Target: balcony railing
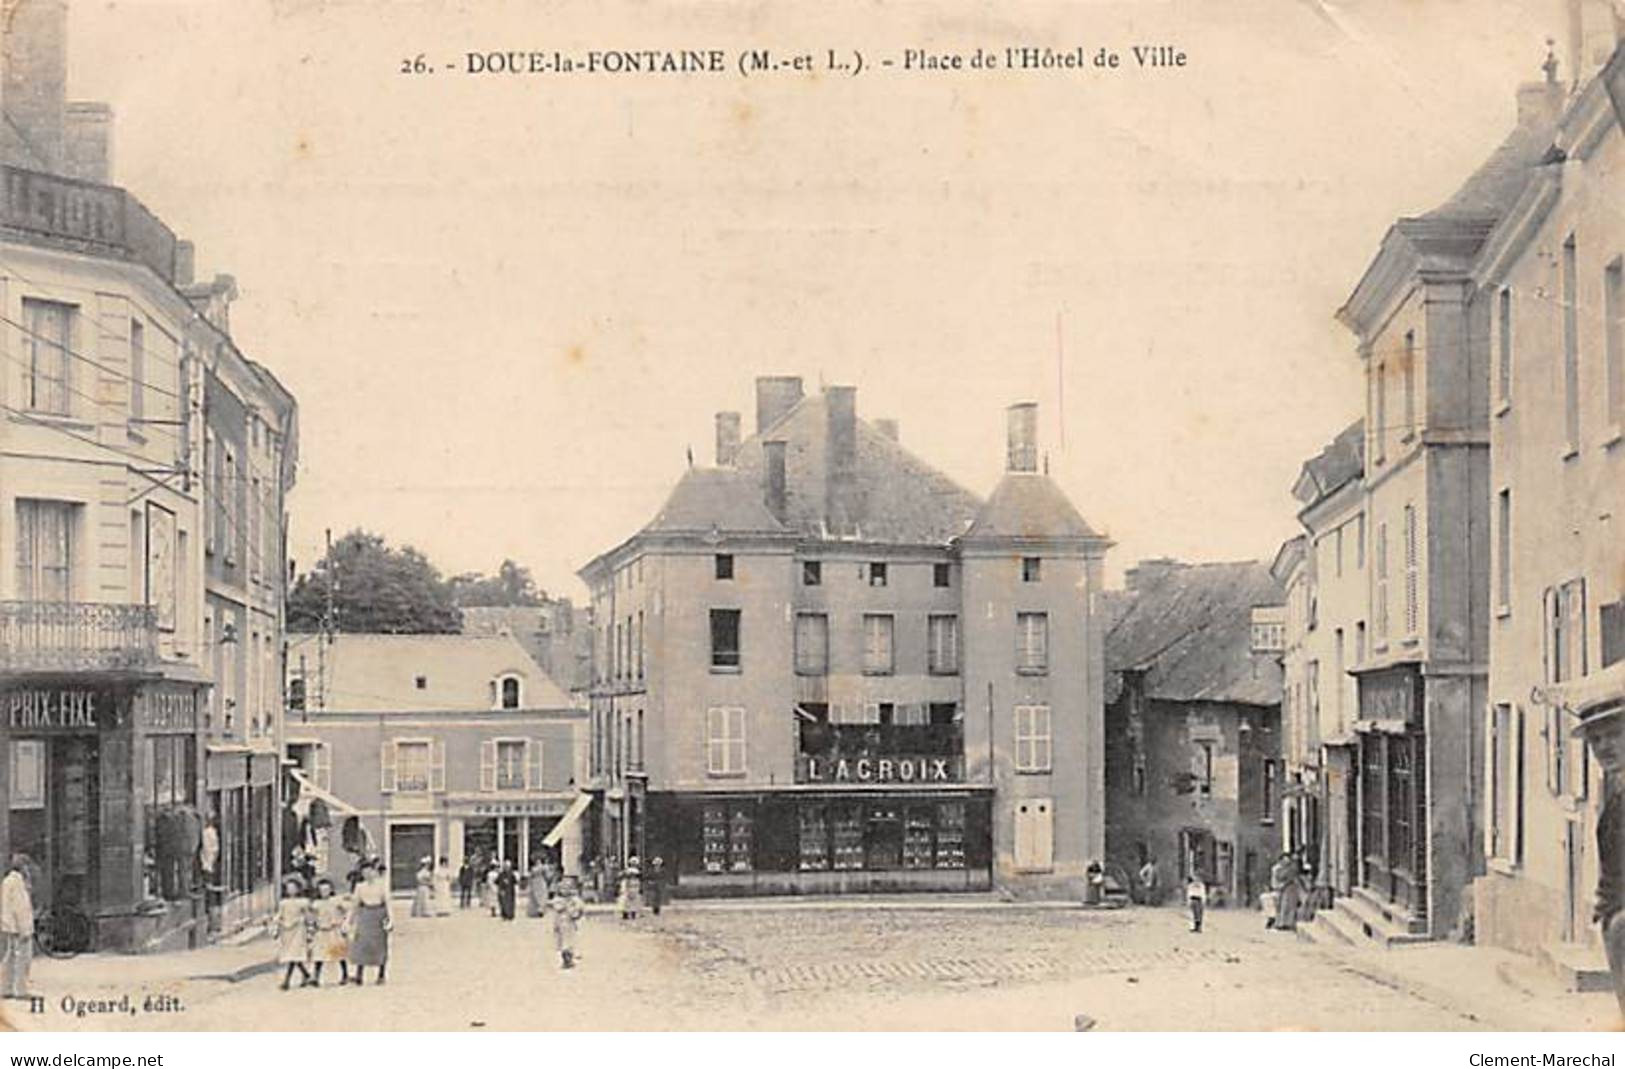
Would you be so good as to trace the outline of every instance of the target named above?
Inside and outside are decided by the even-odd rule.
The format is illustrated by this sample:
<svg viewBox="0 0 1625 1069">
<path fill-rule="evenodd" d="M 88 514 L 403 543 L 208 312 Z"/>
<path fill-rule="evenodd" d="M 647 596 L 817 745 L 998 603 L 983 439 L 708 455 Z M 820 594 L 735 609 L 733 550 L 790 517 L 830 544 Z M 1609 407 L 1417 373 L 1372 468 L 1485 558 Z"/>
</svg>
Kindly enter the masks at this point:
<svg viewBox="0 0 1625 1069">
<path fill-rule="evenodd" d="M 0 601 L 0 671 L 99 671 L 149 668 L 157 664 L 158 650 L 155 610 L 143 605 L 26 601 Z"/>
<path fill-rule="evenodd" d="M 132 195 L 118 187 L 12 167 L 1 168 L 4 195 L 0 195 L 0 227 L 10 234 L 27 241 L 146 264 L 166 280 L 175 281 L 177 241 L 175 234 Z"/>
</svg>

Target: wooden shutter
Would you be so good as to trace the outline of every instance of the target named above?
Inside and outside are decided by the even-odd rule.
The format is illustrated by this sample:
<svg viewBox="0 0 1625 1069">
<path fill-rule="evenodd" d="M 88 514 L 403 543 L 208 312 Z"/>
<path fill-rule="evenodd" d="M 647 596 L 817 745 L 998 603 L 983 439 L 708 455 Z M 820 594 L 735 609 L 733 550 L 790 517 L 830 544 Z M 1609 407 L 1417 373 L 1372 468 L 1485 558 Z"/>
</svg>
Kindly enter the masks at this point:
<svg viewBox="0 0 1625 1069">
<path fill-rule="evenodd" d="M 714 774 L 725 771 L 726 753 L 724 735 L 726 727 L 726 710 L 719 708 L 710 708 L 707 713 L 706 741 L 707 749 L 707 771 Z"/>
<path fill-rule="evenodd" d="M 314 759 L 313 778 L 316 786 L 324 790 L 331 790 L 331 750 L 329 744 L 325 742 L 319 742 L 314 747 Z"/>
<path fill-rule="evenodd" d="M 1049 770 L 1052 766 L 1052 723 L 1050 706 L 1045 705 L 1033 707 L 1033 755 L 1034 767 L 1040 770 Z"/>
<path fill-rule="evenodd" d="M 431 741 L 431 760 L 429 780 L 429 788 L 431 792 L 443 792 L 446 788 L 446 751 L 444 739 L 436 738 Z"/>
<path fill-rule="evenodd" d="M 1508 815 L 1509 827 L 1506 831 L 1510 845 L 1508 857 L 1515 864 L 1521 864 L 1523 859 L 1524 810 L 1525 806 L 1524 767 L 1525 712 L 1521 705 L 1512 710 L 1512 731 L 1508 744 L 1512 747 L 1509 762 L 1511 773 L 1508 788 L 1508 797 L 1511 803 Z"/>
<path fill-rule="evenodd" d="M 381 744 L 380 755 L 381 777 L 380 789 L 384 792 L 393 792 L 396 788 L 396 745 L 394 740 L 386 740 Z"/>
<path fill-rule="evenodd" d="M 1049 798 L 1035 800 L 1035 811 L 1032 816 L 1033 821 L 1034 839 L 1035 867 L 1046 871 L 1053 867 L 1053 804 Z"/>
<path fill-rule="evenodd" d="M 1486 736 L 1487 744 L 1484 748 L 1484 779 L 1487 801 L 1488 818 L 1484 822 L 1482 831 L 1483 847 L 1486 857 L 1492 858 L 1498 857 L 1497 829 L 1503 817 L 1497 812 L 1498 798 L 1496 788 L 1499 773 L 1497 763 L 1499 750 L 1497 705 L 1492 702 L 1486 705 Z"/>
<path fill-rule="evenodd" d="M 528 765 L 527 770 L 527 788 L 533 790 L 541 790 L 544 786 L 544 744 L 542 739 L 538 738 L 528 739 L 527 748 Z"/>
<path fill-rule="evenodd" d="M 497 744 L 495 740 L 482 740 L 481 745 L 480 774 L 480 790 L 486 792 L 494 791 L 496 782 Z"/>
<path fill-rule="evenodd" d="M 746 769 L 745 750 L 745 711 L 742 707 L 728 710 L 729 725 L 728 746 L 729 772 L 742 772 Z"/>
</svg>

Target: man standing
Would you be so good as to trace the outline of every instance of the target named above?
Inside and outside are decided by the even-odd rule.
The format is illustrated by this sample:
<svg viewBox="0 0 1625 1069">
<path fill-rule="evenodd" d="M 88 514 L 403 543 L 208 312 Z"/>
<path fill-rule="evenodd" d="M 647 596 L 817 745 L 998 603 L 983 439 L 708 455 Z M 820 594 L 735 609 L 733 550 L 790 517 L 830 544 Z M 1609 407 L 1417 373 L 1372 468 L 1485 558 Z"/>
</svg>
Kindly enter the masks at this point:
<svg viewBox="0 0 1625 1069">
<path fill-rule="evenodd" d="M 25 855 L 15 854 L 11 859 L 7 874 L 0 882 L 0 952 L 3 956 L 3 967 L 0 971 L 1 994 L 6 998 L 25 998 L 29 996 L 28 985 L 34 935 L 34 915 L 27 872 L 29 861 Z"/>
<path fill-rule="evenodd" d="M 1186 884 L 1186 893 L 1190 914 L 1190 932 L 1201 933 L 1208 892 L 1206 881 L 1202 875 L 1193 868 Z"/>
<path fill-rule="evenodd" d="M 1598 867 L 1599 871 L 1594 918 L 1600 927 L 1607 960 L 1622 1013 L 1625 1013 L 1625 781 L 1625 768 L 1620 767 L 1625 755 L 1625 703 L 1616 698 L 1596 709 L 1580 709 L 1581 723 L 1578 730 L 1584 737 L 1603 772 L 1603 800 L 1597 826 Z"/>
</svg>

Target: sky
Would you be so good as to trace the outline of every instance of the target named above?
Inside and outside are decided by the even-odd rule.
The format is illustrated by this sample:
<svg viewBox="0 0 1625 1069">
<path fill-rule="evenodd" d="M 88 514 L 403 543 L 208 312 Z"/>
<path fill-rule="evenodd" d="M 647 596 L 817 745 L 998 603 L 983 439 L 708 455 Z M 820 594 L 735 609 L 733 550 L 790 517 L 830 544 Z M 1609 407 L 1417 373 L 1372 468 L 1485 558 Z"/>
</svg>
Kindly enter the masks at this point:
<svg viewBox="0 0 1625 1069">
<path fill-rule="evenodd" d="M 320 555 L 324 532 L 363 527 L 423 550 L 447 574 L 522 561 L 548 591 L 582 597 L 575 570 L 650 519 L 688 461 L 711 462 L 714 412 L 739 409 L 751 429 L 756 374 L 856 385 L 859 416 L 899 419 L 903 444 L 977 494 L 989 493 L 1003 466 L 1005 405 L 1034 399 L 1052 473 L 1091 524 L 1112 536 L 1111 575 L 1145 557 L 1268 560 L 1296 527 L 1289 489 L 1302 462 L 1362 412 L 1361 374 L 1351 335 L 1333 320 L 1393 221 L 1442 202 L 1512 127 L 1516 84 L 1539 78 L 1547 36 L 1562 37 L 1562 0 L 1269 0 L 1051 3 L 475 2 L 352 0 L 74 0 L 70 25 L 70 93 L 115 106 L 115 177 L 197 248 L 199 274 L 232 273 L 241 289 L 231 320 L 239 346 L 291 388 L 300 403 L 300 469 L 291 502 L 293 555 L 302 570 Z M 398 73 L 411 56 L 454 65 L 470 50 L 766 47 L 783 54 L 862 51 L 866 73 L 559 78 Z M 910 48 L 965 52 L 1010 45 L 1119 49 L 1130 66 L 1114 71 L 900 73 L 877 64 Z M 1173 44 L 1189 57 L 1178 70 L 1137 71 L 1126 53 L 1133 44 Z"/>
</svg>

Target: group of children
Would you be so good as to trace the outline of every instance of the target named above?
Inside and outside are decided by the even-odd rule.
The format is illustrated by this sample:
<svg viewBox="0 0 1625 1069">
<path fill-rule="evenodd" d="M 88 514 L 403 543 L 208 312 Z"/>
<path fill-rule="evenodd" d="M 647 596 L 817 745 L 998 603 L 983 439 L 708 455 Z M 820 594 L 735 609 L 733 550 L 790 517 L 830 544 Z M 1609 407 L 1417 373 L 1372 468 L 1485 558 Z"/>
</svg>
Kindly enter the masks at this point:
<svg viewBox="0 0 1625 1069">
<path fill-rule="evenodd" d="M 324 964 L 337 962 L 341 970 L 340 985 L 363 984 L 365 966 L 377 967 L 377 983 L 384 983 L 392 926 L 383 863 L 374 858 L 362 861 L 352 875 L 349 895 L 336 896 L 333 882 L 325 877 L 315 879 L 295 868 L 283 880 L 283 897 L 268 929 L 278 945 L 278 960 L 286 966 L 281 984 L 282 990 L 289 990 L 296 971 L 301 976 L 300 987 L 320 987 Z"/>
</svg>

